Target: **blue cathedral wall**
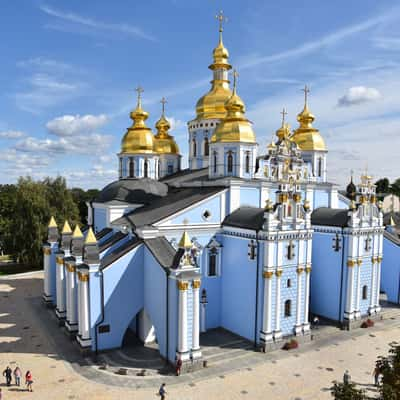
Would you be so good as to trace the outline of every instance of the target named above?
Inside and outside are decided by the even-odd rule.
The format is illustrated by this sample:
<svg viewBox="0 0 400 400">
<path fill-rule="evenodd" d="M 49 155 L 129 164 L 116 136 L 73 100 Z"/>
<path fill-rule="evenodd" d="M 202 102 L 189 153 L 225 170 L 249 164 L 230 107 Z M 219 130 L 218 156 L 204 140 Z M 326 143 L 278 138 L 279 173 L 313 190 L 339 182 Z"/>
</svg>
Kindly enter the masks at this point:
<svg viewBox="0 0 400 400">
<path fill-rule="evenodd" d="M 372 293 L 372 289 L 371 285 L 372 279 L 372 271 L 371 258 L 369 257 L 365 259 L 364 258 L 362 266 L 356 268 L 360 268 L 360 311 L 362 316 L 368 315 L 368 310 L 370 305 L 370 301 Z M 363 286 L 367 286 L 367 297 L 368 298 L 364 299 L 362 297 Z"/>
<path fill-rule="evenodd" d="M 400 247 L 384 236 L 383 241 L 383 259 L 381 267 L 381 290 L 387 294 L 388 301 L 395 303 L 400 303 Z"/>
<path fill-rule="evenodd" d="M 56 243 L 52 243 L 50 244 L 51 248 L 51 252 L 49 264 L 49 271 L 50 289 L 50 293 L 52 297 L 52 300 L 53 304 L 56 304 L 56 253 L 58 252 L 59 248 L 58 244 Z"/>
<path fill-rule="evenodd" d="M 259 207 L 260 201 L 260 190 L 256 188 L 241 187 L 240 190 L 240 205 L 243 206 L 248 206 Z"/>
<path fill-rule="evenodd" d="M 114 263 L 103 270 L 104 280 L 104 321 L 102 325 L 110 325 L 110 332 L 106 333 L 98 334 L 98 346 L 99 350 L 120 347 L 126 330 L 134 317 L 144 307 L 144 288 L 143 281 L 144 277 L 143 264 L 143 246 L 141 245 L 119 259 Z M 95 282 L 91 282 L 90 292 L 91 296 L 91 317 L 93 337 L 94 337 L 94 327 L 96 323 L 100 318 L 100 307 L 101 303 L 100 290 L 100 285 Z"/>
<path fill-rule="evenodd" d="M 178 344 L 177 340 L 178 338 L 178 317 L 179 313 L 178 306 L 178 296 L 177 281 L 172 278 L 168 279 L 169 291 L 169 316 L 168 329 L 169 333 L 168 338 L 168 359 L 173 362 L 174 362 Z"/>
<path fill-rule="evenodd" d="M 315 314 L 337 321 L 342 321 L 345 307 L 345 300 L 347 276 L 347 268 L 342 267 L 342 258 L 347 261 L 347 238 L 341 236 L 342 240 L 341 244 L 342 248 L 338 253 L 332 248 L 333 240 L 335 236 L 331 233 L 314 232 L 313 236 L 312 257 L 311 285 L 310 304 L 310 311 Z M 340 294 L 342 294 L 342 307 L 339 316 L 340 300 Z"/>
<path fill-rule="evenodd" d="M 324 190 L 316 190 L 314 191 L 313 208 L 315 209 L 321 207 L 329 207 L 330 205 L 329 192 Z"/>
</svg>

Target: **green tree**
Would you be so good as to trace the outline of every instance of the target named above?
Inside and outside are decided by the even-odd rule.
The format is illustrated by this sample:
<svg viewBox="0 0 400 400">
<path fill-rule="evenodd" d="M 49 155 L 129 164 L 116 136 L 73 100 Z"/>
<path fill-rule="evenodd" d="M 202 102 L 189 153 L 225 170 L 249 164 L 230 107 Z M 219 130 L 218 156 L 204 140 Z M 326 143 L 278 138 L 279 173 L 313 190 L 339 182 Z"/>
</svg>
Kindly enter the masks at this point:
<svg viewBox="0 0 400 400">
<path fill-rule="evenodd" d="M 71 191 L 73 198 L 79 209 L 79 213 L 81 222 L 84 226 L 88 223 L 87 218 L 88 211 L 87 204 L 85 203 L 89 202 L 95 198 L 99 192 L 99 190 L 95 189 L 90 189 L 86 191 L 80 188 L 72 188 Z"/>
<path fill-rule="evenodd" d="M 376 366 L 382 375 L 382 384 L 380 387 L 380 400 L 400 400 L 400 345 L 391 342 L 388 356 L 384 357 L 383 356 L 379 357 L 376 363 Z"/>
<path fill-rule="evenodd" d="M 334 386 L 331 389 L 331 393 L 335 400 L 366 400 L 367 398 L 364 391 L 356 388 L 355 384 L 351 383 L 342 383 L 334 382 Z"/>
<path fill-rule="evenodd" d="M 383 196 L 380 195 L 390 193 L 390 183 L 388 179 L 389 178 L 382 178 L 375 182 L 376 188 L 376 193 L 377 193 L 380 200 L 383 200 Z"/>
<path fill-rule="evenodd" d="M 391 184 L 390 189 L 391 193 L 396 194 L 394 195 L 400 196 L 400 178 L 398 178 Z"/>
<path fill-rule="evenodd" d="M 13 229 L 12 225 L 15 207 L 15 194 L 17 189 L 15 185 L 0 185 L 0 253 L 3 252 L 10 255 L 10 251 L 13 247 L 13 237 L 12 233 Z"/>
</svg>

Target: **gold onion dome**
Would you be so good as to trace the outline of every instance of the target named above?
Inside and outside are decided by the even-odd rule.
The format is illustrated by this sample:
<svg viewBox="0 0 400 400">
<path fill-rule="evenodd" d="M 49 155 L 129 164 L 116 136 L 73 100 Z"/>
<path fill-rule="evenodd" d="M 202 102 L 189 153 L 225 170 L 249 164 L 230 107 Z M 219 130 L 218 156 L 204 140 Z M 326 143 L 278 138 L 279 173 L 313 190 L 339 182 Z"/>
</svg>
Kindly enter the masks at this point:
<svg viewBox="0 0 400 400">
<path fill-rule="evenodd" d="M 303 151 L 327 151 L 325 143 L 318 129 L 314 128 L 311 124 L 314 122 L 315 118 L 308 108 L 307 97 L 309 90 L 306 85 L 304 89 L 305 97 L 305 104 L 303 110 L 298 114 L 297 119 L 300 125 L 294 132 L 291 138 L 299 147 Z"/>
<path fill-rule="evenodd" d="M 179 148 L 173 137 L 168 132 L 171 126 L 169 122 L 165 116 L 165 105 L 166 101 L 164 98 L 161 100 L 162 106 L 162 114 L 159 120 L 157 121 L 155 126 L 157 130 L 157 134 L 155 135 L 154 148 L 156 153 L 163 154 L 179 154 Z"/>
<path fill-rule="evenodd" d="M 130 113 L 130 118 L 134 121 L 131 127 L 128 128 L 122 140 L 121 147 L 121 153 L 140 153 L 144 154 L 153 153 L 154 143 L 154 137 L 151 129 L 146 126 L 145 121 L 148 117 L 148 113 L 142 109 L 141 100 L 141 93 L 144 91 L 140 87 L 135 90 L 138 92 L 137 108 Z"/>
<path fill-rule="evenodd" d="M 285 117 L 287 114 L 286 110 L 284 107 L 282 113 L 281 111 L 282 117 L 282 124 L 280 128 L 276 131 L 276 135 L 280 141 L 284 140 L 289 138 L 291 132 L 290 131 L 290 126 L 289 124 L 285 122 Z"/>
<path fill-rule="evenodd" d="M 236 80 L 238 75 L 236 71 L 234 71 L 234 81 L 233 92 L 230 98 L 226 101 L 225 106 L 227 112 L 226 116 L 218 125 L 211 138 L 211 142 L 236 142 L 255 143 L 256 141 L 251 122 L 245 117 L 245 105 L 242 99 L 236 94 Z"/>
<path fill-rule="evenodd" d="M 229 85 L 229 80 L 223 78 L 222 74 L 214 73 L 214 78 L 211 82 L 212 86 L 209 92 L 199 99 L 196 105 L 196 119 L 211 119 L 215 118 L 220 119 L 226 115 L 225 103 L 232 94 Z M 223 70 L 227 71 L 232 68 L 228 61 L 229 57 L 229 53 L 226 47 L 224 46 L 222 36 L 223 29 L 222 24 L 225 20 L 225 19 L 221 11 L 217 18 L 220 24 L 219 31 L 219 42 L 213 53 L 213 62 L 209 67 L 210 70 Z"/>
</svg>

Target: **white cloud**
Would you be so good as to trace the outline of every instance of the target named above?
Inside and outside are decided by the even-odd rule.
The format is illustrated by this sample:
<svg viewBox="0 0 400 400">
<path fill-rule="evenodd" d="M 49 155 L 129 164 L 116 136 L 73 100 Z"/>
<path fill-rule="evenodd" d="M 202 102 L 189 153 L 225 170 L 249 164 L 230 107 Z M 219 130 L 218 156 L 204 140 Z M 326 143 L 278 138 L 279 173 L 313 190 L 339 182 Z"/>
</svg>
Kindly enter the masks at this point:
<svg viewBox="0 0 400 400">
<path fill-rule="evenodd" d="M 75 67 L 69 64 L 56 60 L 44 57 L 35 57 L 26 60 L 22 60 L 17 62 L 17 67 L 27 69 L 31 68 L 35 68 L 43 70 L 50 70 L 54 71 L 54 69 L 61 70 L 75 70 Z"/>
<path fill-rule="evenodd" d="M 378 48 L 385 50 L 393 51 L 397 51 L 396 52 L 400 50 L 400 38 L 394 37 L 376 37 L 372 39 L 372 41 L 373 45 Z"/>
<path fill-rule="evenodd" d="M 5 139 L 18 139 L 23 137 L 26 136 L 24 132 L 20 131 L 9 130 L 7 131 L 0 131 L 0 138 Z"/>
<path fill-rule="evenodd" d="M 381 94 L 377 89 L 369 87 L 361 86 L 357 86 L 349 88 L 346 94 L 338 99 L 338 106 L 345 106 L 343 107 L 349 106 L 356 105 L 368 102 L 375 101 L 381 98 Z"/>
<path fill-rule="evenodd" d="M 124 34 L 141 38 L 151 41 L 156 41 L 156 39 L 151 35 L 145 32 L 140 28 L 131 24 L 121 23 L 123 22 L 115 23 L 108 23 L 96 20 L 92 18 L 84 17 L 80 15 L 70 12 L 65 12 L 43 4 L 40 8 L 46 14 L 64 21 L 93 30 L 96 30 L 108 32 L 115 32 L 120 34 Z M 47 26 L 51 28 L 55 27 L 51 25 Z"/>
<path fill-rule="evenodd" d="M 108 122 L 107 116 L 103 114 L 97 115 L 92 115 L 88 114 L 83 116 L 77 115 L 66 115 L 58 117 L 46 123 L 46 128 L 53 134 L 62 137 L 79 135 L 85 133 L 90 133 L 96 131 L 100 127 L 104 125 Z"/>
</svg>

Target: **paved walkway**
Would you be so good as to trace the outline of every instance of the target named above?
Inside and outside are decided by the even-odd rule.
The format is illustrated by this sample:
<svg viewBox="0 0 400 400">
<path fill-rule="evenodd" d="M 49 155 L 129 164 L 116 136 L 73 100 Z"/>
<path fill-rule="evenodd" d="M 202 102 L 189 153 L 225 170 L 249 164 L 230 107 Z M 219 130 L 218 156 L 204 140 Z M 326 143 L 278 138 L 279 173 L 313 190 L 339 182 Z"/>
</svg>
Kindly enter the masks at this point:
<svg viewBox="0 0 400 400">
<path fill-rule="evenodd" d="M 215 340 L 203 345 L 203 353 L 209 360 L 211 367 L 179 377 L 169 375 L 167 370 L 161 374 L 151 373 L 145 377 L 139 377 L 132 373 L 127 376 L 117 375 L 113 369 L 133 355 L 125 352 L 110 353 L 111 361 L 119 360 L 115 366 L 103 372 L 88 359 L 82 359 L 75 344 L 71 342 L 58 326 L 52 312 L 41 305 L 40 298 L 43 283 L 41 273 L 23 276 L 0 278 L 0 367 L 19 365 L 25 372 L 28 367 L 33 371 L 35 393 L 20 393 L 19 388 L 2 386 L 5 399 L 18 399 L 25 396 L 34 399 L 56 398 L 61 399 L 157 399 L 156 392 L 161 381 L 166 381 L 170 399 L 246 399 L 330 399 L 329 389 L 334 379 L 341 379 L 344 369 L 348 368 L 354 380 L 373 394 L 372 377 L 373 364 L 377 356 L 386 353 L 389 341 L 398 340 L 400 323 L 398 310 L 391 311 L 390 317 L 385 322 L 378 322 L 373 329 L 359 329 L 349 332 L 340 331 L 333 328 L 328 331 L 323 329 L 318 332 L 318 339 L 291 352 L 279 351 L 266 355 L 252 351 L 249 342 L 238 340 L 233 336 L 231 342 L 224 340 L 215 346 Z"/>
</svg>

